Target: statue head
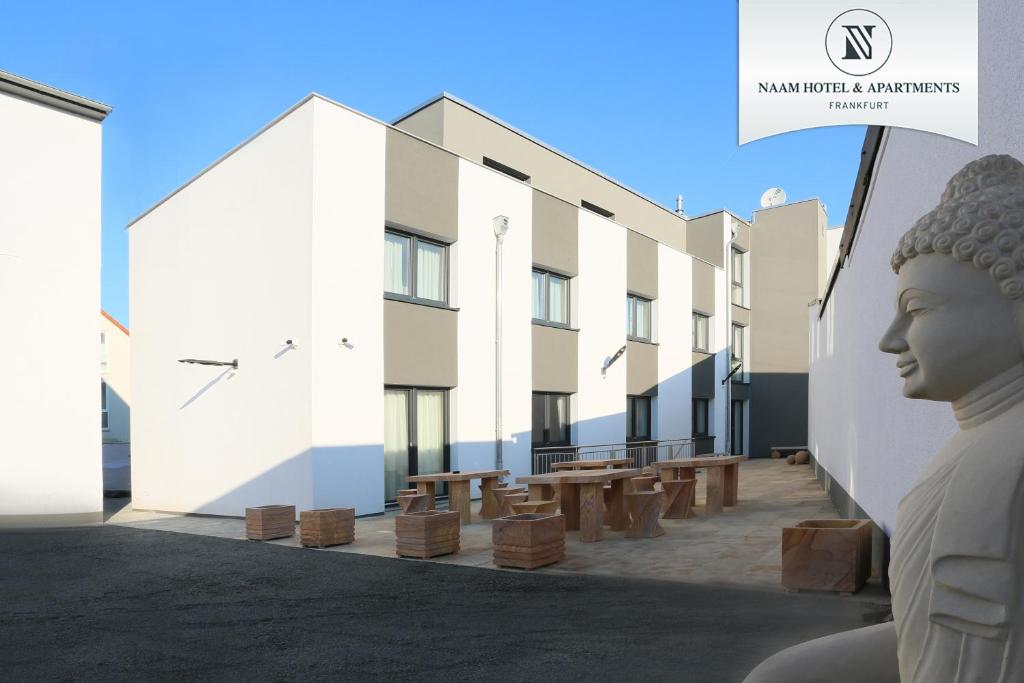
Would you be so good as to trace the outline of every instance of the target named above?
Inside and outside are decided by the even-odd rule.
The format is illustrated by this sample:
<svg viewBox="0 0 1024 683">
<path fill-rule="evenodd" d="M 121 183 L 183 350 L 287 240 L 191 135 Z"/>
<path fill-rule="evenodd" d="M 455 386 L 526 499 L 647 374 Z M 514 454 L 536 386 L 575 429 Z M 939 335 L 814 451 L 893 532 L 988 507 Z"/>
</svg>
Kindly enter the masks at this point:
<svg viewBox="0 0 1024 683">
<path fill-rule="evenodd" d="M 1007 155 L 990 155 L 970 163 L 951 178 L 937 206 L 905 233 L 890 262 L 898 276 L 896 316 L 879 344 L 882 351 L 898 355 L 897 365 L 904 380 L 903 394 L 908 397 L 952 402 L 1024 360 L 1024 164 Z"/>
</svg>

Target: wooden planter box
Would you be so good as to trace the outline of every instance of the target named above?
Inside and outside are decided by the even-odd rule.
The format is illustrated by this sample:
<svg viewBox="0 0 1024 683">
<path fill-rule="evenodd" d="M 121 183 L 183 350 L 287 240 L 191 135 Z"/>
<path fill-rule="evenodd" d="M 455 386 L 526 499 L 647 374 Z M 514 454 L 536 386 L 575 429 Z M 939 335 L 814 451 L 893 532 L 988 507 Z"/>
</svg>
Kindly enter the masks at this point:
<svg viewBox="0 0 1024 683">
<path fill-rule="evenodd" d="M 396 555 L 424 559 L 458 552 L 460 539 L 460 513 L 456 511 L 447 511 L 430 510 L 397 515 L 395 523 L 396 543 Z"/>
<path fill-rule="evenodd" d="M 806 520 L 793 527 L 784 528 L 782 534 L 782 583 L 788 589 L 826 590 L 853 593 L 859 590 L 870 576 L 872 531 L 870 520 Z"/>
<path fill-rule="evenodd" d="M 562 514 L 525 513 L 518 514 L 495 520 L 492 525 L 492 540 L 494 552 L 493 563 L 499 566 L 526 569 L 533 569 L 561 561 L 565 556 L 565 520 Z"/>
<path fill-rule="evenodd" d="M 304 511 L 300 512 L 300 541 L 303 546 L 310 547 L 326 547 L 351 543 L 354 539 L 354 508 L 329 508 Z"/>
<path fill-rule="evenodd" d="M 264 506 L 246 508 L 246 535 L 248 539 L 262 541 L 293 536 L 295 531 L 295 505 L 268 505 Z"/>
</svg>

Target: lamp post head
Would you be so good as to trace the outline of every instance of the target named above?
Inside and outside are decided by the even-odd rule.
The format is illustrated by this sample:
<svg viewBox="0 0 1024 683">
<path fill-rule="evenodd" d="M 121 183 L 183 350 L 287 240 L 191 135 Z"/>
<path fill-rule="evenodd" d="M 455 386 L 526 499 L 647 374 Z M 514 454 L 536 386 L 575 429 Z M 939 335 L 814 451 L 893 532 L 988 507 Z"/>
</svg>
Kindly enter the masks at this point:
<svg viewBox="0 0 1024 683">
<path fill-rule="evenodd" d="M 500 215 L 493 218 L 492 225 L 495 236 L 500 239 L 507 233 L 509 226 L 509 218 L 506 216 Z"/>
</svg>

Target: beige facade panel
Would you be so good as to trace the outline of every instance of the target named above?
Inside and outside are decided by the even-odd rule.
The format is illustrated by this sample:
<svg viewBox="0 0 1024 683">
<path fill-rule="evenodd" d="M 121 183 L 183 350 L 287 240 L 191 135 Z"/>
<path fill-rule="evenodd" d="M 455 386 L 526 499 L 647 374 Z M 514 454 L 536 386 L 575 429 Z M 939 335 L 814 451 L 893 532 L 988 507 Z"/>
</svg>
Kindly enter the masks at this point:
<svg viewBox="0 0 1024 683">
<path fill-rule="evenodd" d="M 692 269 L 692 305 L 694 310 L 710 315 L 715 315 L 715 268 L 709 264 L 702 261 L 693 260 Z"/>
<path fill-rule="evenodd" d="M 384 384 L 427 387 L 453 387 L 458 385 L 457 338 L 457 313 L 452 310 L 386 299 L 384 303 Z"/>
<path fill-rule="evenodd" d="M 442 100 L 435 102 L 419 110 L 413 115 L 403 119 L 398 127 L 416 136 L 438 145 L 443 145 L 444 108 Z"/>
<path fill-rule="evenodd" d="M 732 322 L 745 326 L 749 326 L 751 323 L 751 310 L 746 308 L 732 304 L 731 307 Z"/>
<path fill-rule="evenodd" d="M 652 299 L 656 299 L 658 295 L 658 249 L 656 241 L 630 229 L 627 233 L 627 287 L 630 292 Z"/>
<path fill-rule="evenodd" d="M 750 250 L 751 240 L 751 229 L 749 225 L 744 222 L 737 219 L 735 217 L 729 216 L 728 218 L 736 228 L 736 233 L 733 241 L 735 246 L 742 251 L 746 252 Z"/>
<path fill-rule="evenodd" d="M 665 207 L 656 204 L 528 138 L 452 100 L 445 99 L 440 102 L 443 106 L 444 129 L 442 146 L 479 164 L 487 157 L 529 176 L 532 185 L 578 206 L 585 200 L 613 213 L 615 221 L 680 250 L 686 250 L 686 221 Z M 418 113 L 399 122 L 398 126 L 405 127 L 408 121 L 420 117 Z"/>
<path fill-rule="evenodd" d="M 532 244 L 534 265 L 572 276 L 578 275 L 578 213 L 579 209 L 575 206 L 538 190 L 534 190 L 532 208 Z"/>
<path fill-rule="evenodd" d="M 709 215 L 689 220 L 687 224 L 687 251 L 697 257 L 720 267 L 724 269 L 724 249 L 726 220 L 731 220 L 730 215 L 720 211 Z"/>
<path fill-rule="evenodd" d="M 386 134 L 386 160 L 385 219 L 390 224 L 434 237 L 449 243 L 458 240 L 458 158 L 454 155 L 397 130 L 387 129 Z"/>
<path fill-rule="evenodd" d="M 576 331 L 538 325 L 532 325 L 532 381 L 533 391 L 543 392 L 574 393 L 578 392 L 578 343 Z"/>
<path fill-rule="evenodd" d="M 646 395 L 655 396 L 658 392 L 658 347 L 654 344 L 631 341 L 627 341 L 627 395 Z"/>
<path fill-rule="evenodd" d="M 692 394 L 694 398 L 715 399 L 715 378 L 714 355 L 700 352 L 692 352 Z"/>
</svg>

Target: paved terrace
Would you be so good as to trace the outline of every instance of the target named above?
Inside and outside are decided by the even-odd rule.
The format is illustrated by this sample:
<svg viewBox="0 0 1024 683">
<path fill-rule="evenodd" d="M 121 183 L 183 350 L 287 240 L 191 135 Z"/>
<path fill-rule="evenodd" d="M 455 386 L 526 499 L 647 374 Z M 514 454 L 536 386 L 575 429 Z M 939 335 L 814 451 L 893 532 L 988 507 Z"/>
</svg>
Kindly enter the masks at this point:
<svg viewBox="0 0 1024 683">
<path fill-rule="evenodd" d="M 836 518 L 836 513 L 808 466 L 789 466 L 782 460 L 755 459 L 740 464 L 739 505 L 711 518 L 703 517 L 704 473 L 698 474 L 696 518 L 684 520 L 660 520 L 666 535 L 652 539 L 627 539 L 625 533 L 606 530 L 603 542 L 579 543 L 579 532 L 567 532 L 565 561 L 534 573 L 599 575 L 651 579 L 688 583 L 715 584 L 781 591 L 780 528 L 808 518 Z M 132 511 L 127 506 L 110 517 L 108 524 L 242 540 L 246 539 L 243 519 L 171 515 Z M 393 513 L 356 519 L 355 542 L 319 551 L 395 558 L 394 517 Z M 496 569 L 492 562 L 491 524 L 479 518 L 479 501 L 473 506 L 474 523 L 462 527 L 460 553 L 428 560 L 403 560 Z M 868 586 L 858 596 L 873 601 L 884 601 L 881 589 Z M 297 536 L 267 542 L 275 545 L 300 547 Z"/>
</svg>

